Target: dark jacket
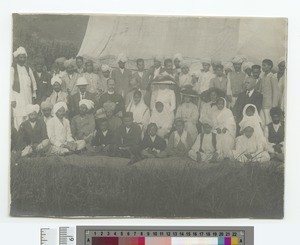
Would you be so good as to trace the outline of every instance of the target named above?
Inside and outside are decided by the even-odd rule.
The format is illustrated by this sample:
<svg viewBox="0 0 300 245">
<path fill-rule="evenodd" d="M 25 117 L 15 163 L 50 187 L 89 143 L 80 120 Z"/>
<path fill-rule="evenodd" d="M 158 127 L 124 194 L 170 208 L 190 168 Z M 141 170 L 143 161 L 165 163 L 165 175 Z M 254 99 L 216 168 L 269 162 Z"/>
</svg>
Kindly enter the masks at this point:
<svg viewBox="0 0 300 245">
<path fill-rule="evenodd" d="M 37 104 L 41 104 L 41 102 L 45 101 L 47 97 L 51 96 L 52 90 L 51 80 L 52 76 L 48 73 L 46 72 L 42 72 L 40 78 L 35 70 L 33 73 L 36 81 L 37 87 L 36 96 L 37 94 L 36 102 Z"/>
<path fill-rule="evenodd" d="M 79 92 L 71 96 L 70 97 L 69 101 L 70 115 L 71 117 L 75 117 L 74 116 L 79 114 L 79 108 L 80 96 L 80 92 Z M 94 110 L 97 110 L 98 105 L 95 94 L 91 93 L 87 91 L 85 93 L 84 99 L 90 100 L 94 102 Z"/>
<path fill-rule="evenodd" d="M 107 136 L 104 136 L 101 130 L 97 130 L 95 137 L 93 138 L 91 144 L 92 146 L 96 146 L 105 145 L 105 146 L 110 145 L 113 143 L 113 132 L 109 130 L 108 131 L 106 135 Z"/>
<path fill-rule="evenodd" d="M 27 146 L 33 144 L 40 144 L 43 140 L 48 139 L 47 130 L 45 122 L 42 120 L 38 119 L 33 129 L 32 127 L 29 120 L 24 121 L 20 126 L 19 131 L 20 149 L 24 149 Z"/>
<path fill-rule="evenodd" d="M 150 148 L 152 151 L 155 147 L 155 149 L 159 149 L 161 151 L 165 150 L 166 146 L 166 141 L 162 138 L 160 136 L 156 135 L 154 142 L 153 142 L 148 134 L 146 134 L 143 139 L 141 143 L 141 150 L 143 150 L 147 148 Z"/>
<path fill-rule="evenodd" d="M 141 136 L 141 131 L 140 127 L 137 123 L 133 123 L 127 134 L 125 125 L 122 124 L 116 131 L 114 143 L 118 146 L 127 147 L 138 147 L 140 142 Z"/>
<path fill-rule="evenodd" d="M 255 90 L 254 90 L 251 96 L 250 97 L 247 95 L 247 91 L 245 91 L 239 94 L 237 100 L 233 109 L 233 113 L 236 118 L 236 121 L 239 122 L 242 120 L 243 116 L 243 110 L 246 104 L 254 104 L 256 107 L 258 111 L 258 113 L 260 113 L 262 106 L 263 95 L 259 92 Z"/>
</svg>

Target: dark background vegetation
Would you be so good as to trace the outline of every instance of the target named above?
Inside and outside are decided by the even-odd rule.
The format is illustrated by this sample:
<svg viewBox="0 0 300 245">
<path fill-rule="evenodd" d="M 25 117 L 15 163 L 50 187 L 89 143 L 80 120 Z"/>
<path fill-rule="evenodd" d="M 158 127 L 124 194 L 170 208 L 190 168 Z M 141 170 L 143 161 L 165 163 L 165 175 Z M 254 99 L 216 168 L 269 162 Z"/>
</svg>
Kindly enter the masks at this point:
<svg viewBox="0 0 300 245">
<path fill-rule="evenodd" d="M 13 14 L 13 50 L 16 50 L 19 46 L 23 46 L 27 50 L 28 56 L 28 61 L 29 65 L 33 65 L 36 58 L 43 57 L 45 60 L 47 68 L 50 69 L 55 59 L 63 56 L 67 58 L 76 57 L 84 37 L 89 17 L 88 15 L 54 15 L 40 14 L 42 15 Z"/>
</svg>

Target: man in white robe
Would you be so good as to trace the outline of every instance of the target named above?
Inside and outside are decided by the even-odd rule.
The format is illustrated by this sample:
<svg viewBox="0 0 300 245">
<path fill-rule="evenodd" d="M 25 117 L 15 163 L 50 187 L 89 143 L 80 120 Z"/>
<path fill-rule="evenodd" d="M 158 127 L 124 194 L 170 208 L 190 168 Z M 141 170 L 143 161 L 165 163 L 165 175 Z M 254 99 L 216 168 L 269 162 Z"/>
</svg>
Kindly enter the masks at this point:
<svg viewBox="0 0 300 245">
<path fill-rule="evenodd" d="M 27 104 L 33 104 L 36 98 L 36 94 L 37 86 L 32 69 L 26 65 L 27 57 L 27 52 L 23 47 L 19 47 L 13 54 L 15 61 L 11 68 L 11 103 L 13 110 L 12 112 L 13 114 L 15 128 L 18 129 L 22 122 L 27 119 L 26 108 Z"/>
</svg>

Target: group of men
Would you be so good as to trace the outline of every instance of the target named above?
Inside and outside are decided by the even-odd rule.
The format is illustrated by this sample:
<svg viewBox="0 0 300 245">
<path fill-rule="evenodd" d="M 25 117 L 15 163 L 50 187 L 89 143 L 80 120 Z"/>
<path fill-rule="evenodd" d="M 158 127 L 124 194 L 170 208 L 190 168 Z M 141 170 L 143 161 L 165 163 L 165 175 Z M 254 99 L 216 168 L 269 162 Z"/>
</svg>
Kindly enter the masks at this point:
<svg viewBox="0 0 300 245">
<path fill-rule="evenodd" d="M 13 53 L 14 60 L 11 70 L 12 143 L 12 150 L 20 152 L 22 156 L 31 156 L 37 154 L 57 154 L 61 155 L 84 151 L 89 153 L 131 158 L 131 163 L 146 157 L 188 156 L 197 161 L 215 161 L 233 157 L 237 161 L 265 161 L 273 157 L 283 161 L 284 134 L 283 117 L 285 105 L 285 91 L 286 77 L 285 58 L 278 60 L 278 72 L 274 72 L 273 62 L 268 59 L 263 60 L 261 65 L 248 62 L 243 56 L 236 56 L 229 62 L 223 62 L 207 58 L 201 59 L 202 69 L 198 72 L 191 73 L 188 65 L 181 54 L 175 54 L 173 59 L 163 59 L 157 56 L 149 69 L 145 69 L 145 61 L 141 58 L 136 60 L 137 68 L 135 72 L 126 68 L 127 56 L 121 53 L 116 60 L 118 67 L 113 69 L 106 64 L 99 66 L 91 60 L 86 60 L 79 56 L 74 59 L 59 58 L 55 61 L 54 70 L 47 72 L 43 58 L 36 58 L 34 70 L 27 66 L 27 52 L 22 46 Z M 266 139 L 266 145 L 257 145 L 259 140 L 257 126 L 253 119 L 245 120 L 246 114 L 244 108 L 252 104 L 259 116 L 259 122 Z M 223 145 L 231 141 L 230 137 L 234 139 L 231 149 L 222 149 Z M 251 153 L 247 150 L 251 144 L 253 149 Z"/>
</svg>

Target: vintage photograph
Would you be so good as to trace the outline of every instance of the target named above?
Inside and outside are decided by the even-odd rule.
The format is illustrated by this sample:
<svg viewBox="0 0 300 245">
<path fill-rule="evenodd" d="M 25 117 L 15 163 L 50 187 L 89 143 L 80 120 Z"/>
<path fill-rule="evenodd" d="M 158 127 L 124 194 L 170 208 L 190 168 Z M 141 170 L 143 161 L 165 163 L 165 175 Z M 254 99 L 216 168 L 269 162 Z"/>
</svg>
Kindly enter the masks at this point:
<svg viewBox="0 0 300 245">
<path fill-rule="evenodd" d="M 285 125 L 287 69 L 287 18 L 229 17 L 205 17 L 96 14 L 87 15 L 71 14 L 13 14 L 10 104 L 11 118 L 10 216 L 51 217 L 89 217 L 210 218 L 254 218 L 283 219 L 284 213 Z"/>
</svg>

